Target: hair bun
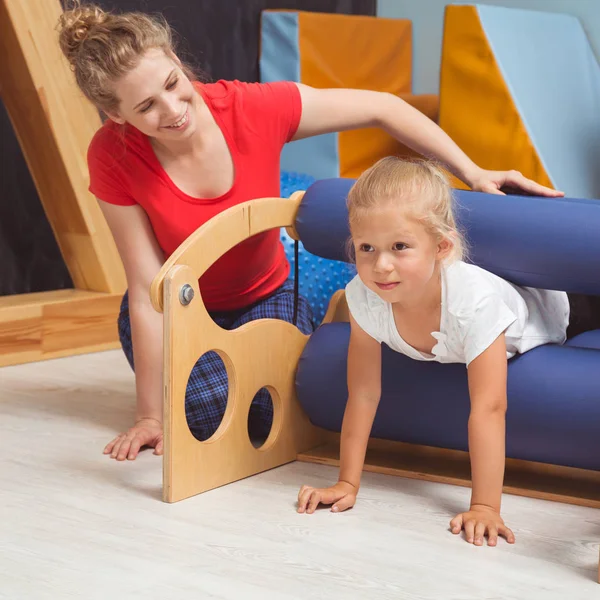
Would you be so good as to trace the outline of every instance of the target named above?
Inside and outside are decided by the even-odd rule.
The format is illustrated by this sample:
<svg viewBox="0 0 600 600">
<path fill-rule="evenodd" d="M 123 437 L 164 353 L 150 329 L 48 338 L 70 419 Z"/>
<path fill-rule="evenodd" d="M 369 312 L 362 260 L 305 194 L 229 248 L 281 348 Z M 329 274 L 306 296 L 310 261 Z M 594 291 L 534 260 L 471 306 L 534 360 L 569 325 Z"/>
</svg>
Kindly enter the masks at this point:
<svg viewBox="0 0 600 600">
<path fill-rule="evenodd" d="M 77 6 L 76 8 L 64 12 L 61 16 L 59 22 L 59 27 L 60 31 L 59 38 L 60 47 L 67 59 L 72 63 L 83 42 L 88 38 L 90 32 L 93 28 L 101 25 L 107 20 L 108 14 L 100 8 L 96 6 Z"/>
</svg>

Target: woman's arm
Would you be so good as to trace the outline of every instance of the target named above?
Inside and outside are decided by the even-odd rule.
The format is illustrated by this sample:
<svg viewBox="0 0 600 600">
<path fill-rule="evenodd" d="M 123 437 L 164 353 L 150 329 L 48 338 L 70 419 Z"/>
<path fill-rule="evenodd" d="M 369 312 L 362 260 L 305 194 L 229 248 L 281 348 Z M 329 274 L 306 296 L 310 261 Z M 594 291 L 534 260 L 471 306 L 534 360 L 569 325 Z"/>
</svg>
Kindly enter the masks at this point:
<svg viewBox="0 0 600 600">
<path fill-rule="evenodd" d="M 332 511 L 336 512 L 346 510 L 354 504 L 360 483 L 368 441 L 381 394 L 381 345 L 360 328 L 350 314 L 351 330 L 348 352 L 347 375 L 349 395 L 342 424 L 340 456 L 340 470 L 338 483 L 330 488 L 318 489 L 308 486 L 302 486 L 298 498 L 298 512 L 313 513 L 319 503 L 333 504 Z"/>
<path fill-rule="evenodd" d="M 501 187 L 519 188 L 527 193 L 545 196 L 561 196 L 565 194 L 537 184 L 515 171 L 486 171 L 477 166 L 440 127 L 419 111 L 393 94 L 365 90 L 343 89 L 317 89 L 298 83 L 302 100 L 302 117 L 294 140 L 332 132 L 371 127 L 379 127 L 404 144 L 424 156 L 438 160 L 451 172 L 474 190 L 491 193 L 502 194 Z"/>
<path fill-rule="evenodd" d="M 145 212 L 140 206 L 118 206 L 100 201 L 100 205 L 111 231 L 124 266 L 128 285 L 130 317 L 136 380 L 136 422 L 133 427 L 116 438 L 106 446 L 105 452 L 118 460 L 135 459 L 141 446 L 148 445 L 155 447 L 155 454 L 162 454 L 162 435 L 163 405 L 162 398 L 162 336 L 162 314 L 156 312 L 150 303 L 150 285 L 163 264 L 163 255 Z"/>
<path fill-rule="evenodd" d="M 505 336 L 504 332 L 482 353 L 469 364 L 468 371 L 468 380 L 471 408 L 468 426 L 469 448 L 472 478 L 472 490 L 470 510 L 459 515 L 451 522 L 452 532 L 457 533 L 464 527 L 468 542 L 482 545 L 484 536 L 488 533 L 488 545 L 496 545 L 498 534 L 504 535 L 509 542 L 514 542 L 514 536 L 511 530 L 506 527 L 500 516 L 501 502 L 505 465 L 505 418 L 507 407 L 507 365 Z"/>
</svg>

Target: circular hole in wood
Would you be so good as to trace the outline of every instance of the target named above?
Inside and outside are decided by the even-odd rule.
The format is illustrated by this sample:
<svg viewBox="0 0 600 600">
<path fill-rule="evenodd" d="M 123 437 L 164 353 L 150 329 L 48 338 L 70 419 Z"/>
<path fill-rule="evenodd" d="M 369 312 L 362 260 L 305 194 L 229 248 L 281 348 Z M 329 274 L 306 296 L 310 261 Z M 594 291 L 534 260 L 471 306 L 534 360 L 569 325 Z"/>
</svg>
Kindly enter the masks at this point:
<svg viewBox="0 0 600 600">
<path fill-rule="evenodd" d="M 264 444 L 269 436 L 272 427 L 274 410 L 272 397 L 268 388 L 262 387 L 254 397 L 249 409 L 248 420 L 248 434 L 251 442 L 255 449 L 261 448 Z"/>
<path fill-rule="evenodd" d="M 209 351 L 200 357 L 193 367 L 187 382 L 185 407 L 187 423 L 193 436 L 200 441 L 205 441 L 213 436 L 221 424 L 227 407 L 229 388 L 229 380 L 225 364 L 217 352 Z"/>
</svg>

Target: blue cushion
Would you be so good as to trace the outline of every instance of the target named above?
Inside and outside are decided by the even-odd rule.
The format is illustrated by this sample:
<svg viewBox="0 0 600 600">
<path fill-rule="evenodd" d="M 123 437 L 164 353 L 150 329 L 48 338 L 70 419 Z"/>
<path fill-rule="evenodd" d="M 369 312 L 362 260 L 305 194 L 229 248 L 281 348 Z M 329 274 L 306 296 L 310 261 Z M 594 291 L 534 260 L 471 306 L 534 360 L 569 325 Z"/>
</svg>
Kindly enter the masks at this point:
<svg viewBox="0 0 600 600">
<path fill-rule="evenodd" d="M 591 331 L 587 331 L 576 336 L 566 342 L 566 345 L 570 346 L 574 346 L 582 348 L 587 348 L 600 350 L 600 330 L 593 330 Z"/>
<path fill-rule="evenodd" d="M 600 295 L 600 230 L 600 201 L 570 198 L 546 198 L 519 196 L 500 196 L 476 192 L 457 190 L 457 219 L 467 238 L 472 262 L 518 285 L 561 290 L 574 293 Z M 355 180 L 338 178 L 318 181 L 311 185 L 304 196 L 297 215 L 296 228 L 305 248 L 311 253 L 331 260 L 348 261 L 345 244 L 350 235 L 347 220 L 346 197 Z"/>
<path fill-rule="evenodd" d="M 346 263 L 317 256 L 308 252 L 300 241 L 299 246 L 299 293 L 309 301 L 313 314 L 314 325 L 319 325 L 324 317 L 332 294 L 339 289 L 344 288 L 355 274 L 355 269 Z M 281 196 L 285 198 L 290 197 L 294 192 L 307 190 L 315 181 L 313 177 L 300 173 L 283 171 L 280 178 Z M 283 227 L 280 236 L 284 247 L 286 256 L 291 265 L 293 273 L 295 260 L 294 251 L 294 241 L 287 233 Z"/>
<path fill-rule="evenodd" d="M 600 470 L 600 436 L 597 431 L 600 420 L 600 350 L 569 346 L 545 345 L 509 360 L 507 431 L 506 453 L 508 457 L 574 467 Z M 416 361 L 391 350 L 385 344 L 382 348 L 382 397 L 372 430 L 373 437 L 458 450 L 468 451 L 467 425 L 470 407 L 466 365 Z M 347 396 L 347 351 L 350 327 L 348 323 L 334 323 L 321 326 L 311 337 L 299 362 L 296 383 L 299 400 L 314 424 L 329 430 L 340 432 Z"/>
</svg>

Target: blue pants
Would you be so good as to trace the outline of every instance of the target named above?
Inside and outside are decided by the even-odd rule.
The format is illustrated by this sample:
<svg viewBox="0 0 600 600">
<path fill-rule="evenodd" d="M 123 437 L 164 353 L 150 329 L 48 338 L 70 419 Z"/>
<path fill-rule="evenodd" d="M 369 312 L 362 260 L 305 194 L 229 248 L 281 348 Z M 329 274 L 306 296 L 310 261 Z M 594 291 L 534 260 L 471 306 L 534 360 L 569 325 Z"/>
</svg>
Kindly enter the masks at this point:
<svg viewBox="0 0 600 600">
<path fill-rule="evenodd" d="M 204 441 L 214 434 L 221 422 L 226 408 L 228 395 L 228 380 L 224 364 L 216 352 L 209 352 L 199 358 L 192 370 L 186 389 L 186 416 L 191 432 L 197 439 Z M 293 282 L 288 280 L 270 296 L 248 307 L 239 310 L 227 312 L 209 313 L 214 321 L 221 327 L 228 330 L 233 330 L 251 321 L 263 318 L 279 319 L 292 323 L 294 312 Z M 273 413 L 272 401 L 268 392 L 264 389 L 259 391 L 252 403 L 249 414 L 249 434 L 251 438 L 266 439 L 271 428 Z M 122 300 L 118 323 L 120 341 L 124 352 L 131 367 L 135 370 L 134 365 L 128 298 L 127 291 Z M 313 333 L 314 327 L 311 309 L 307 300 L 300 295 L 298 302 L 298 311 L 297 326 L 305 334 Z"/>
</svg>

